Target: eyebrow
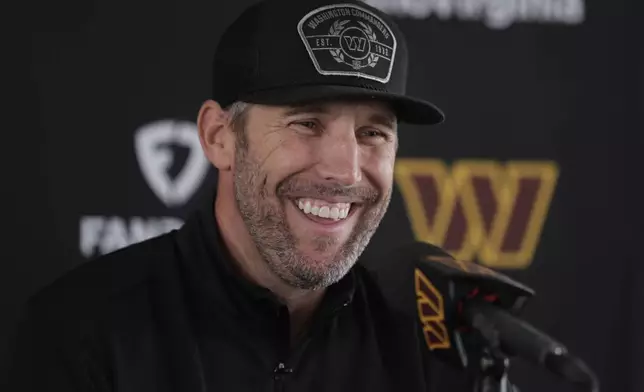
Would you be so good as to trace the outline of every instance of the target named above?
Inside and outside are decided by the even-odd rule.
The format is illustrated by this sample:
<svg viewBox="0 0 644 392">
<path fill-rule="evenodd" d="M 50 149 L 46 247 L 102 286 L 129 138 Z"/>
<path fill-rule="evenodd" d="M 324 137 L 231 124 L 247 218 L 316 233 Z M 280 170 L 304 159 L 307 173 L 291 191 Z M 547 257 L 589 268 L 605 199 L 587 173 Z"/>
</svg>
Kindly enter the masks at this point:
<svg viewBox="0 0 644 392">
<path fill-rule="evenodd" d="M 328 108 L 322 105 L 316 104 L 305 104 L 303 105 L 298 105 L 290 107 L 283 115 L 287 117 L 296 115 L 304 113 L 312 113 L 325 114 L 329 112 Z"/>
<path fill-rule="evenodd" d="M 320 114 L 328 114 L 329 110 L 327 106 L 319 104 L 304 104 L 290 107 L 282 114 L 286 117 L 294 116 L 303 113 Z M 393 113 L 375 113 L 369 116 L 369 122 L 387 127 L 394 131 L 396 130 L 397 119 Z"/>
<path fill-rule="evenodd" d="M 383 113 L 372 114 L 369 118 L 369 121 L 376 124 L 384 126 L 396 132 L 396 128 L 397 121 L 395 116 Z"/>
</svg>

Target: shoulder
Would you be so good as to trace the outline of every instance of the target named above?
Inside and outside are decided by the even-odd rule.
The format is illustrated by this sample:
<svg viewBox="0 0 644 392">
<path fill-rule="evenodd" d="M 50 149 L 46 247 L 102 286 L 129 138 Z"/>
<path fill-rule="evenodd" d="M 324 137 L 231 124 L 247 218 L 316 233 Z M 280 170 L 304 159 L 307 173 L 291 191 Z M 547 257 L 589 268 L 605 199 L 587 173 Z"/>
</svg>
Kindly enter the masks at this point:
<svg viewBox="0 0 644 392">
<path fill-rule="evenodd" d="M 110 306 L 131 296 L 138 290 L 144 290 L 157 275 L 172 264 L 172 259 L 175 231 L 138 243 L 86 262 L 66 272 L 30 297 L 28 301 L 26 310 L 31 317 L 43 317 L 50 320 L 70 320 L 76 318 L 88 319 L 102 316 L 109 317 Z"/>
<path fill-rule="evenodd" d="M 163 272 L 164 265 L 172 265 L 175 232 L 173 232 L 131 246 L 87 262 L 67 272 L 32 296 L 24 307 L 17 329 L 10 361 L 12 390 L 40 390 L 44 389 L 69 390 L 73 384 L 80 390 L 92 390 L 99 386 L 105 386 L 105 390 L 110 389 L 112 366 L 119 323 L 135 320 L 138 314 L 143 314 L 149 306 L 145 299 L 158 273 L 167 274 L 168 268 Z M 143 324 L 135 321 L 136 326 Z"/>
</svg>

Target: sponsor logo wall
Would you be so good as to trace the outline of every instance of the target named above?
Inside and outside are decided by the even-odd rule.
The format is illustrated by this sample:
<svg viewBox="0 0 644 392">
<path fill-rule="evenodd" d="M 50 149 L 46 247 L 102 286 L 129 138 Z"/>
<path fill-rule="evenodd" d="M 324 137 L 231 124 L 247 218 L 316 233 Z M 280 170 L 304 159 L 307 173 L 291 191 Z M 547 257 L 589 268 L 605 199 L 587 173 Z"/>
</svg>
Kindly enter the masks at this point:
<svg viewBox="0 0 644 392">
<path fill-rule="evenodd" d="M 159 199 L 170 212 L 177 207 L 183 207 L 200 188 L 211 166 L 202 151 L 197 133 L 196 124 L 187 121 L 169 120 L 160 120 L 146 124 L 134 132 L 134 149 L 141 176 L 155 196 Z M 109 253 L 129 245 L 151 238 L 180 227 L 183 223 L 183 218 L 175 216 L 158 216 L 154 217 L 134 216 L 127 217 L 112 215 L 85 215 L 80 218 L 79 231 L 79 240 L 80 252 L 84 257 L 89 258 Z"/>
<path fill-rule="evenodd" d="M 586 14 L 585 0 L 367 0 L 366 2 L 394 15 L 423 19 L 432 17 L 444 21 L 454 20 L 466 22 L 480 22 L 490 29 L 506 29 L 514 24 L 522 23 L 578 25 L 584 22 Z"/>
<path fill-rule="evenodd" d="M 457 257 L 503 271 L 536 290 L 536 298 L 526 309 L 526 318 L 566 344 L 599 374 L 603 391 L 642 392 L 644 383 L 639 370 L 644 364 L 644 340 L 632 325 L 644 325 L 640 305 L 632 295 L 644 279 L 630 233 L 640 222 L 625 201 L 630 192 L 641 149 L 635 142 L 642 121 L 635 109 L 643 96 L 634 74 L 644 67 L 636 53 L 641 40 L 633 33 L 644 21 L 627 7 L 627 0 L 369 0 L 365 1 L 396 15 L 409 40 L 410 64 L 408 92 L 437 103 L 448 114 L 446 123 L 434 129 L 402 126 L 391 207 L 365 254 L 364 263 L 394 262 L 377 258 L 398 244 L 415 238 L 442 246 Z M 140 2 L 127 7 L 105 0 L 93 0 L 93 16 L 56 31 L 35 30 L 31 44 L 31 73 L 23 85 L 29 87 L 32 104 L 20 114 L 25 134 L 33 135 L 14 147 L 24 157 L 34 156 L 34 140 L 39 140 L 38 158 L 20 175 L 30 184 L 15 188 L 35 196 L 16 199 L 15 211 L 40 211 L 28 219 L 18 213 L 13 234 L 23 239 L 16 251 L 24 256 L 6 261 L 12 310 L 53 276 L 96 257 L 181 226 L 198 201 L 216 182 L 216 173 L 201 153 L 194 122 L 200 105 L 210 90 L 209 64 L 218 34 L 251 0 L 229 3 L 159 1 L 153 9 Z M 365 72 L 387 79 L 393 45 L 374 23 L 348 25 L 338 18 L 317 22 L 315 18 L 291 28 L 307 42 L 320 72 Z M 513 362 L 511 376 L 522 392 L 567 392 L 568 386 L 522 362 Z M 378 36 L 377 54 L 366 50 L 363 45 L 370 32 Z M 15 321 L 14 313 L 7 310 L 7 326 Z M 430 298 L 431 289 L 425 284 L 422 299 Z M 430 323 L 440 321 L 440 308 L 431 317 Z M 603 316 L 596 317 L 599 295 Z M 321 41 L 306 37 L 323 34 Z M 55 11 L 67 16 L 63 6 Z"/>
</svg>

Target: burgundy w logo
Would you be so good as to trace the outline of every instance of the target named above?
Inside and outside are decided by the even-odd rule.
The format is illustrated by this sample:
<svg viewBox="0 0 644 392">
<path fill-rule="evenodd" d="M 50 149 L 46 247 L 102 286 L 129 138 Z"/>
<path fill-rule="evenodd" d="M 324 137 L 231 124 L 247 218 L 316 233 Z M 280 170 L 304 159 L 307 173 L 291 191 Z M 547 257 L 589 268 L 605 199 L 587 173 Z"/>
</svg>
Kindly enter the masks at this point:
<svg viewBox="0 0 644 392">
<path fill-rule="evenodd" d="M 405 202 L 409 217 L 417 240 L 431 243 L 444 248 L 456 259 L 471 261 L 476 258 L 481 264 L 494 268 L 525 268 L 529 266 L 538 243 L 558 176 L 558 168 L 554 162 L 522 162 L 512 161 L 505 164 L 486 160 L 465 160 L 455 162 L 450 169 L 441 160 L 427 159 L 398 159 L 395 173 L 396 180 Z"/>
</svg>

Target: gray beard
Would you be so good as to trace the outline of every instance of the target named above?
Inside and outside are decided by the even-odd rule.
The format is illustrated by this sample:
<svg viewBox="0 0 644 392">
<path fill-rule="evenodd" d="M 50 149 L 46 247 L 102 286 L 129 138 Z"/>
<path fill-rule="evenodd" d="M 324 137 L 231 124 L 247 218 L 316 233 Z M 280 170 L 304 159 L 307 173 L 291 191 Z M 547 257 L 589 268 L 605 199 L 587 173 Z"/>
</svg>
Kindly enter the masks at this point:
<svg viewBox="0 0 644 392">
<path fill-rule="evenodd" d="M 379 198 L 379 193 L 370 187 L 351 191 L 344 188 L 336 188 L 299 182 L 293 177 L 287 178 L 278 185 L 275 194 L 279 195 L 296 189 L 321 191 L 326 195 L 362 195 L 366 201 L 362 206 L 362 214 L 349 237 L 330 262 L 321 263 L 303 254 L 297 249 L 297 240 L 293 235 L 286 221 L 285 211 L 282 204 L 267 197 L 269 193 L 265 186 L 267 176 L 257 161 L 252 158 L 243 144 L 236 147 L 234 175 L 234 186 L 236 203 L 242 218 L 259 253 L 271 271 L 289 286 L 300 289 L 315 290 L 330 286 L 343 278 L 355 264 L 378 227 L 388 207 L 392 193 L 391 188 L 384 198 Z M 331 236 L 321 236 L 313 239 L 316 251 L 325 251 L 338 243 L 338 239 Z"/>
</svg>

